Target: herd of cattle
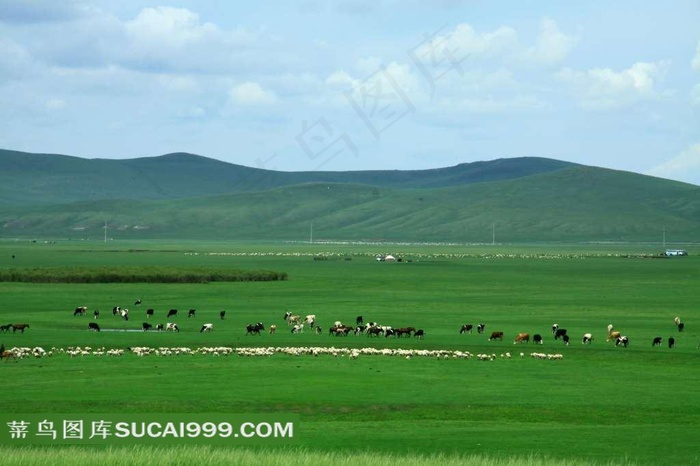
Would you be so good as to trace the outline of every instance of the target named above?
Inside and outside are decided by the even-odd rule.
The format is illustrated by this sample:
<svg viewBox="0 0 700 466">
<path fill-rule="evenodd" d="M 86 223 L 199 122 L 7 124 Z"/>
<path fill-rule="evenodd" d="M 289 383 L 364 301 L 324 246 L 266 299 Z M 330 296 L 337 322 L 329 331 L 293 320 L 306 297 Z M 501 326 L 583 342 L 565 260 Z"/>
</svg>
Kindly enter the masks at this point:
<svg viewBox="0 0 700 466">
<path fill-rule="evenodd" d="M 355 325 L 347 325 L 337 320 L 329 327 L 328 334 L 333 336 L 364 335 L 371 337 L 399 338 L 406 337 L 424 338 L 426 331 L 412 327 L 394 327 L 371 322 L 365 323 L 363 316 L 356 316 Z M 324 331 L 316 322 L 316 315 L 310 314 L 303 317 L 286 311 L 283 318 L 292 334 L 303 333 L 306 327 L 316 334 L 320 334 Z M 614 329 L 611 323 L 607 328 L 607 342 L 613 341 L 615 346 L 628 347 L 630 341 L 629 337 Z M 180 328 L 177 323 L 172 322 L 153 324 L 144 321 L 141 327 L 143 331 L 162 331 L 179 332 Z M 541 334 L 518 333 L 515 337 L 513 343 L 518 344 L 526 343 L 543 344 L 543 338 Z M 569 346 L 570 337 L 566 329 L 555 323 L 550 329 L 555 341 L 560 341 Z M 478 334 L 484 334 L 486 326 L 483 322 L 475 326 L 471 324 L 462 324 L 459 330 L 459 334 L 472 333 L 475 328 Z M 245 335 L 260 335 L 265 329 L 265 325 L 261 322 L 246 324 Z M 11 329 L 13 333 L 29 328 L 29 324 L 8 324 L 0 326 L 0 333 L 7 333 Z M 129 320 L 129 309 L 116 306 L 112 310 L 112 315 L 127 321 Z M 93 313 L 95 321 L 88 323 L 88 330 L 99 332 L 101 328 L 97 322 L 101 313 L 96 309 Z M 487 341 L 504 340 L 504 331 L 492 331 Z M 77 306 L 73 312 L 73 316 L 85 316 L 89 310 L 86 306 Z M 581 338 L 582 344 L 590 344 L 594 339 L 592 333 L 584 333 Z M 204 333 L 213 331 L 214 323 L 203 323 L 199 331 Z M 674 322 L 679 332 L 683 332 L 686 326 L 679 317 L 675 317 Z M 177 309 L 170 309 L 166 315 L 166 320 L 175 317 L 180 313 Z M 657 336 L 652 339 L 652 346 L 661 346 L 664 338 Z M 150 320 L 155 314 L 154 309 L 150 308 L 145 311 L 146 319 Z M 675 347 L 675 337 L 669 337 L 666 342 L 669 348 Z M 196 309 L 188 309 L 187 318 L 196 317 Z M 277 333 L 277 325 L 273 324 L 269 326 L 269 334 Z M 225 319 L 226 311 L 220 311 L 219 316 L 221 320 Z M 141 304 L 141 298 L 135 302 L 136 307 Z"/>
</svg>

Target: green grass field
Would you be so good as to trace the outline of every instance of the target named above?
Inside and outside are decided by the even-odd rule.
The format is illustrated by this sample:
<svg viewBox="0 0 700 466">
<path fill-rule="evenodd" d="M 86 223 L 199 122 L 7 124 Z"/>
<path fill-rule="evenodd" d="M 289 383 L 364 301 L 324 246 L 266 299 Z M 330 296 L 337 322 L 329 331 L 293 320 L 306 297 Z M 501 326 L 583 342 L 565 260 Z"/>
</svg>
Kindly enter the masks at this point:
<svg viewBox="0 0 700 466">
<path fill-rule="evenodd" d="M 497 355 L 494 361 L 381 356 L 289 356 L 281 353 L 266 357 L 192 355 L 178 356 L 69 356 L 57 353 L 47 358 L 2 361 L 2 413 L 219 413 L 298 414 L 294 445 L 272 445 L 253 451 L 261 464 L 451 464 L 698 464 L 700 457 L 694 445 L 700 430 L 700 310 L 700 259 L 691 247 L 687 258 L 652 259 L 660 245 L 558 245 L 492 246 L 347 244 L 343 245 L 190 243 L 8 242 L 0 242 L 0 269 L 55 267 L 113 268 L 156 267 L 269 270 L 288 273 L 287 281 L 190 284 L 128 283 L 74 284 L 0 283 L 0 323 L 30 323 L 25 333 L 1 333 L 0 342 L 6 346 L 70 347 L 281 347 L 318 346 L 456 350 Z M 393 327 L 410 326 L 425 329 L 426 338 L 333 337 L 325 331 L 337 320 L 353 324 L 357 315 Z M 180 332 L 87 332 L 94 308 L 102 311 L 98 322 L 103 330 L 139 330 L 149 306 L 157 311 L 151 323 L 166 322 L 165 311 L 178 307 Z M 10 445 L 0 451 L 13 464 L 61 463 L 64 448 L 22 450 Z M 286 309 L 300 315 L 315 314 L 324 333 L 291 334 L 283 318 Z M 104 464 L 142 464 L 158 447 L 137 450 L 111 449 Z M 211 449 L 211 464 L 251 464 L 249 449 Z M 609 322 L 631 338 L 626 350 L 604 341 Z M 275 335 L 245 336 L 245 324 L 259 321 L 279 326 Z M 545 345 L 512 345 L 518 332 L 542 333 Z M 552 339 L 550 328 L 555 322 L 570 332 L 571 346 Z M 458 334 L 462 323 L 486 323 L 486 334 Z M 563 360 L 539 360 L 528 357 L 533 351 L 563 354 Z M 130 321 L 111 316 L 114 305 L 130 308 Z M 396 254 L 403 262 L 376 262 L 374 254 Z M 493 329 L 505 332 L 504 341 L 486 341 Z M 85 458 L 103 450 L 82 447 L 75 452 Z M 205 447 L 186 447 L 182 458 L 189 458 Z M 672 321 L 678 315 L 687 325 L 680 334 Z M 88 306 L 87 316 L 72 316 L 76 306 Z M 581 345 L 582 333 L 594 334 L 592 345 Z M 212 333 L 198 332 L 204 322 L 215 323 Z M 661 348 L 650 345 L 656 335 L 664 338 Z M 676 348 L 665 346 L 669 336 L 676 337 Z M 187 319 L 186 310 L 196 308 L 196 317 Z M 219 311 L 226 310 L 226 320 L 219 320 Z"/>
</svg>

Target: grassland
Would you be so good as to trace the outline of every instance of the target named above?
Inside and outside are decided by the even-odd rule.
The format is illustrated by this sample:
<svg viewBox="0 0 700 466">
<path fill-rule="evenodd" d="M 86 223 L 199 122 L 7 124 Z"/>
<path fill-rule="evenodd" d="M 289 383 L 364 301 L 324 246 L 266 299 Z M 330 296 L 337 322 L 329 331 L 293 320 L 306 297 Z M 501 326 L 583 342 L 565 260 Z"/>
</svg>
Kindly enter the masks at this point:
<svg viewBox="0 0 700 466">
<path fill-rule="evenodd" d="M 699 458 L 693 446 L 700 430 L 699 320 L 699 250 L 689 248 L 689 258 L 653 259 L 660 245 L 521 246 L 383 245 L 234 244 L 170 242 L 107 243 L 74 242 L 54 243 L 0 242 L 0 269 L 46 267 L 160 267 L 275 270 L 288 273 L 286 281 L 189 284 L 127 283 L 64 284 L 0 282 L 0 322 L 30 322 L 27 332 L 0 334 L 3 345 L 55 347 L 82 346 L 121 348 L 137 346 L 314 346 L 445 349 L 498 355 L 494 361 L 362 356 L 355 360 L 329 356 L 212 357 L 204 355 L 165 357 L 125 355 L 117 358 L 55 356 L 0 363 L 4 395 L 0 407 L 3 413 L 213 412 L 232 413 L 293 413 L 301 416 L 292 460 L 278 457 L 288 453 L 290 446 L 268 447 L 260 453 L 271 464 L 317 464 L 334 455 L 329 464 L 391 464 L 395 462 L 485 464 L 698 464 Z M 281 317 L 287 309 L 299 314 L 315 314 L 325 330 L 336 320 L 353 323 L 357 315 L 395 327 L 408 325 L 425 329 L 426 339 L 378 339 L 290 333 Z M 92 309 L 101 309 L 100 326 L 116 330 L 139 329 L 147 306 L 157 309 L 153 322 L 165 321 L 164 310 L 197 308 L 197 318 L 178 317 L 181 333 L 86 331 Z M 505 331 L 505 341 L 487 341 L 488 335 L 458 334 L 460 324 L 486 322 L 486 329 Z M 605 327 L 610 322 L 630 337 L 631 347 L 624 349 L 605 342 Z M 245 323 L 260 321 L 280 327 L 276 335 L 245 336 Z M 546 339 L 542 347 L 512 345 L 517 332 L 541 333 Z M 138 464 L 152 453 L 147 447 L 143 452 L 117 452 L 113 464 Z M 568 329 L 573 341 L 568 348 L 552 339 L 548 329 L 555 322 Z M 126 322 L 105 312 L 115 305 L 130 307 L 132 319 Z M 676 348 L 652 348 L 651 339 L 656 336 L 676 337 Z M 564 354 L 561 361 L 541 361 L 526 356 L 535 351 Z M 215 450 L 212 465 L 227 462 L 218 455 L 246 455 L 247 450 Z M 27 452 L 38 464 L 46 453 L 60 462 L 60 449 Z M 395 263 L 376 262 L 375 254 L 391 253 L 404 259 Z M 77 305 L 89 306 L 88 317 L 74 317 L 72 311 Z M 593 332 L 595 340 L 591 346 L 580 345 L 580 334 Z M 686 331 L 679 334 L 672 321 L 677 314 L 686 322 Z M 215 322 L 214 333 L 198 333 L 203 322 Z M 17 459 L 18 451 L 5 446 L 2 456 Z M 228 456 L 231 463 L 247 464 L 255 461 Z M 85 447 L 80 454 L 90 458 L 94 451 Z M 218 320 L 219 310 L 227 310 L 226 320 Z M 144 299 L 140 308 L 132 306 L 136 298 Z"/>
</svg>

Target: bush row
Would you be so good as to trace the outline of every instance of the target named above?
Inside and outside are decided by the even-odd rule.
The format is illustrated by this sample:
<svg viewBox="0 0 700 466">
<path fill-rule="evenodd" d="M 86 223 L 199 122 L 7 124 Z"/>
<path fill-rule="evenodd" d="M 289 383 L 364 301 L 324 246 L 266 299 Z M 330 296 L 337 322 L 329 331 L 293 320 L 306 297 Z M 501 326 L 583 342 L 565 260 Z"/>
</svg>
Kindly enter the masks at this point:
<svg viewBox="0 0 700 466">
<path fill-rule="evenodd" d="M 268 270 L 194 269 L 144 267 L 86 268 L 69 267 L 65 268 L 33 268 L 0 270 L 0 282 L 60 283 L 197 283 L 220 282 L 258 281 L 276 281 L 287 280 L 287 272 L 267 271 Z"/>
</svg>

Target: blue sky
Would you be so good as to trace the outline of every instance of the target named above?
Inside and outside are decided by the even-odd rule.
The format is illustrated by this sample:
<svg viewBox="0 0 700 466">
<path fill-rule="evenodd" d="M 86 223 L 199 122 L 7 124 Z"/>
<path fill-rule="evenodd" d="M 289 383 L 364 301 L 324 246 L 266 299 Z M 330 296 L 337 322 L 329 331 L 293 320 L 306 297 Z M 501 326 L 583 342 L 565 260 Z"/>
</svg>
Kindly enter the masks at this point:
<svg viewBox="0 0 700 466">
<path fill-rule="evenodd" d="M 643 2 L 605 2 L 438 0 L 300 0 L 259 2 L 96 0 L 0 0 L 0 148 L 94 158 L 132 158 L 184 151 L 247 166 L 289 171 L 316 170 L 421 169 L 508 157 L 539 156 L 651 175 L 700 184 L 700 4 L 696 1 Z"/>
</svg>

